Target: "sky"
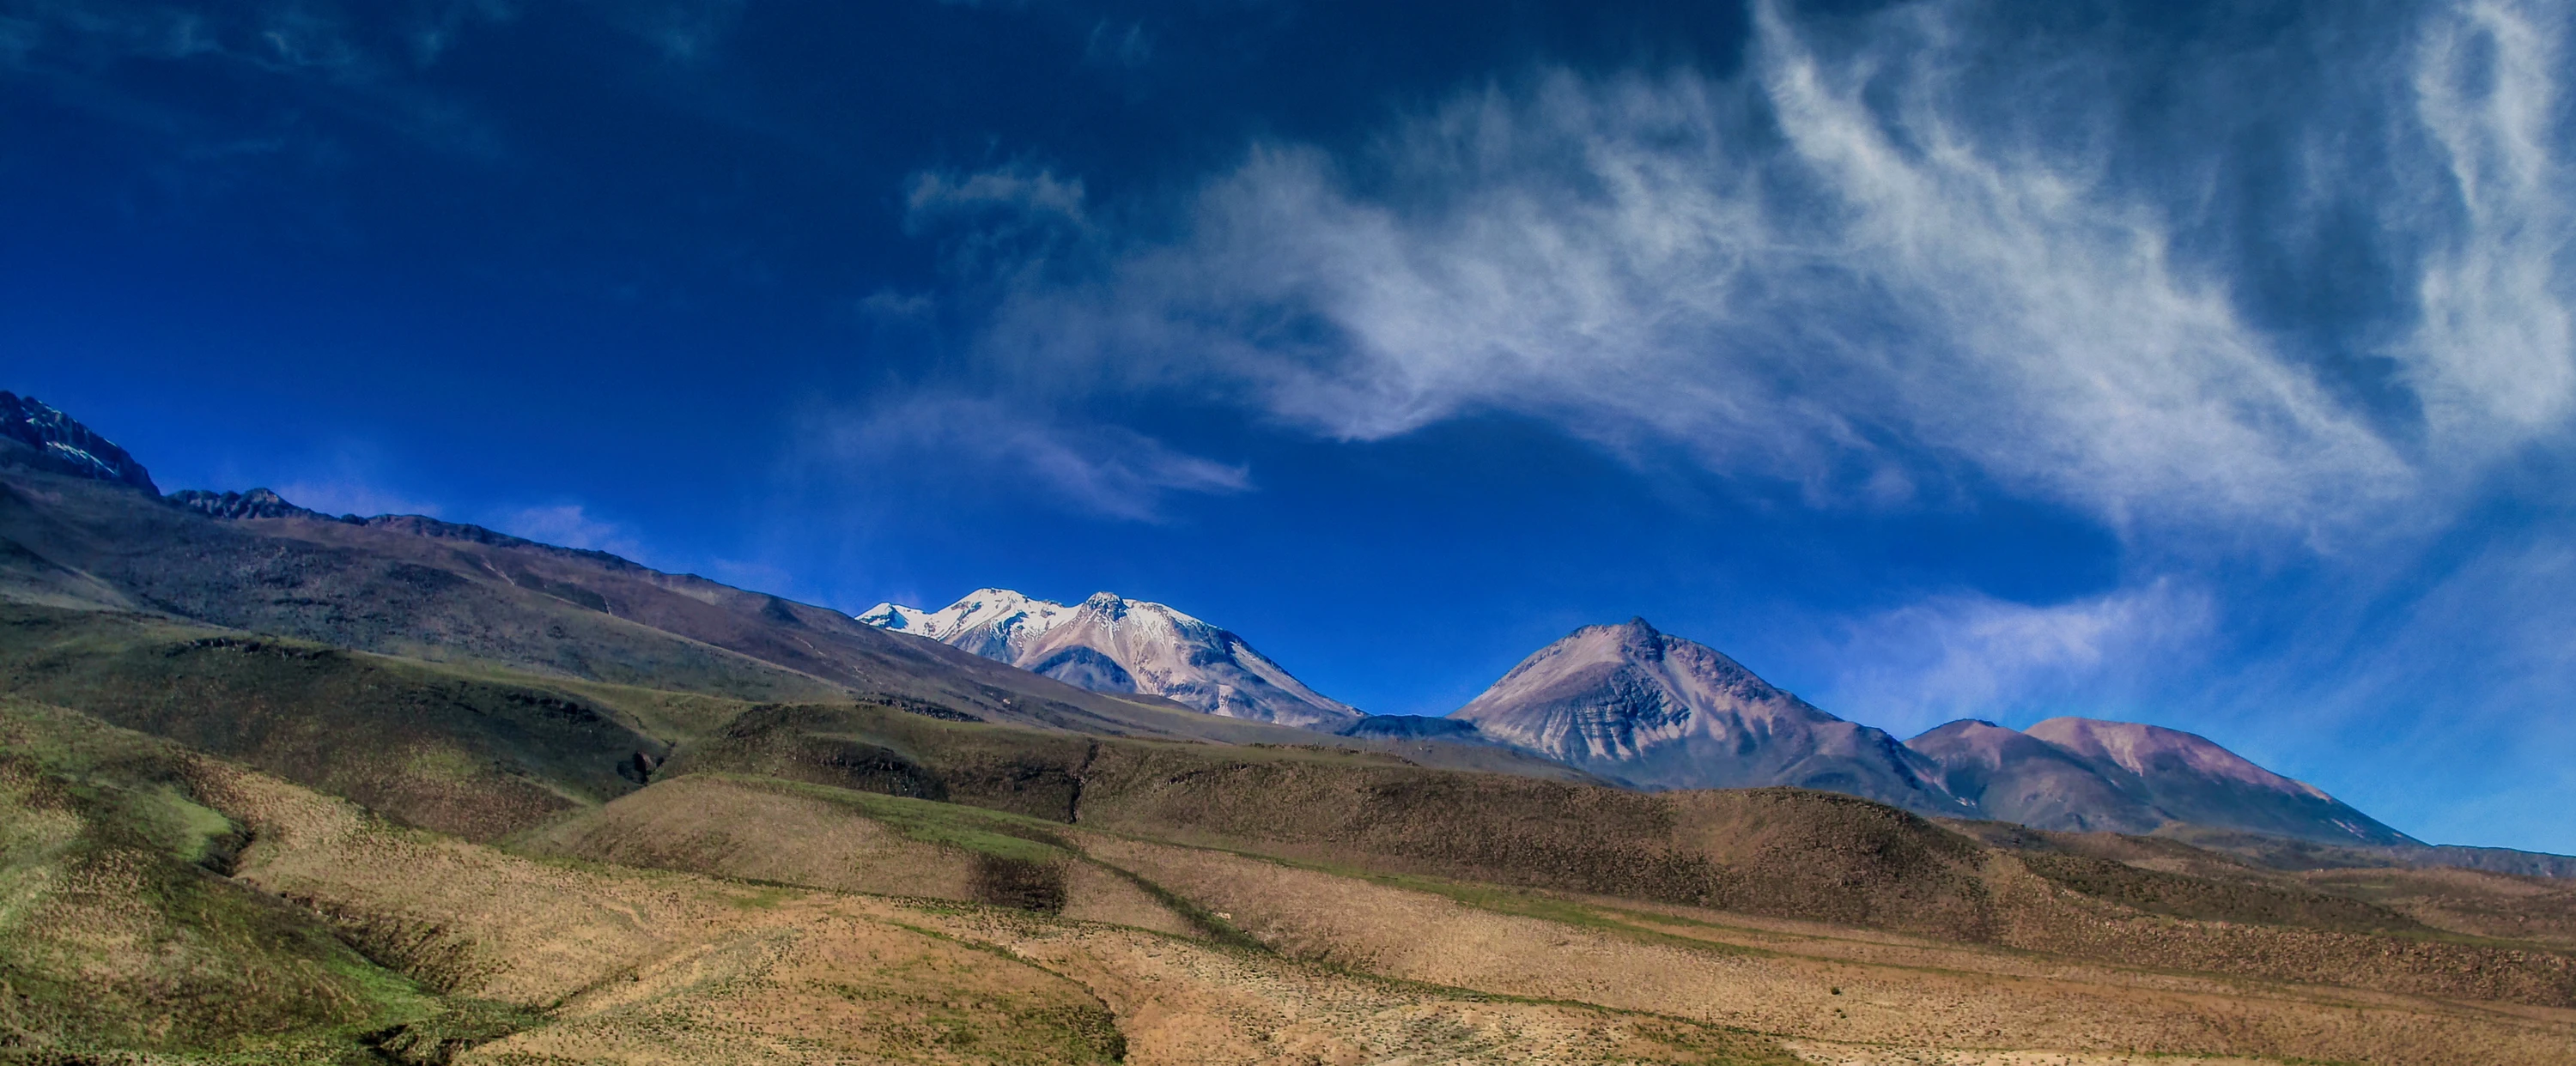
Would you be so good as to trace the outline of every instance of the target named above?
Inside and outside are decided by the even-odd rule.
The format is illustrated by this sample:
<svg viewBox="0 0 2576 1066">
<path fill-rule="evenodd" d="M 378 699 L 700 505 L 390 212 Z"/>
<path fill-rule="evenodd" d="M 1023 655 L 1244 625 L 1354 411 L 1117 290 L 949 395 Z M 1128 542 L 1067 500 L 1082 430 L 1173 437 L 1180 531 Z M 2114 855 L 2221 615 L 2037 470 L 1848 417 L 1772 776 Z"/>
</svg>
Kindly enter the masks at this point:
<svg viewBox="0 0 2576 1066">
<path fill-rule="evenodd" d="M 0 0 L 0 387 L 48 400 L 134 452 L 165 489 L 266 487 L 328 512 L 436 514 L 858 612 L 883 599 L 932 608 L 986 585 L 1069 602 L 1102 590 L 1166 603 L 1233 629 L 1324 693 L 1377 713 L 1443 714 L 1571 628 L 1635 617 L 1719 649 L 1829 711 L 1906 736 L 1959 716 L 2018 726 L 2069 713 L 2194 730 L 2428 841 L 2576 851 L 2576 125 L 2568 6 L 2546 2 L 1337 3 L 1231 0 L 856 3 Z"/>
</svg>

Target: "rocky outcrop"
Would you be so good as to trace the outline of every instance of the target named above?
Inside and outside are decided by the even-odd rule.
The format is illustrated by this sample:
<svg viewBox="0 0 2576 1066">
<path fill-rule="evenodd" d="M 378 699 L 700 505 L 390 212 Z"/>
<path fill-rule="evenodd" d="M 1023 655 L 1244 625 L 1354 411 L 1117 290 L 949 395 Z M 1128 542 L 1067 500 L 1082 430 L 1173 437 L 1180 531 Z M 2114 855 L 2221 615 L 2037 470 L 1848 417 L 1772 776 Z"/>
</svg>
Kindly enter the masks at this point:
<svg viewBox="0 0 2576 1066">
<path fill-rule="evenodd" d="M 172 504 L 216 518 L 234 520 L 255 519 L 300 518 L 357 523 L 362 521 L 353 515 L 338 518 L 293 504 L 267 488 L 255 488 L 245 492 L 220 492 L 190 489 L 170 494 L 166 499 Z"/>
<path fill-rule="evenodd" d="M 123 449 L 62 412 L 35 399 L 0 390 L 0 453 L 30 466 L 55 472 L 119 483 L 159 495 L 158 490 L 145 467 Z"/>
</svg>

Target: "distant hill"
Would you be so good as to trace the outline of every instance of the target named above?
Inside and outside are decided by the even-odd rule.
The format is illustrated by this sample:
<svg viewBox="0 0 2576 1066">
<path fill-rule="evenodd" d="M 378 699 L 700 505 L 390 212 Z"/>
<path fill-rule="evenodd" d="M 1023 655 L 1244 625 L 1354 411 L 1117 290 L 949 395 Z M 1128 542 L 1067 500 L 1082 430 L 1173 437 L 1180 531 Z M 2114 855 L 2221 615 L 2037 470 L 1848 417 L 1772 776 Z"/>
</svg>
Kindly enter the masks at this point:
<svg viewBox="0 0 2576 1066">
<path fill-rule="evenodd" d="M 110 612 L 216 628 L 244 639 L 265 635 L 467 669 L 508 671 L 522 683 L 630 686 L 741 702 L 854 699 L 966 719 L 1080 734 L 1234 743 L 1319 744 L 1375 751 L 1394 742 L 1340 738 L 1257 720 L 1206 714 L 1153 694 L 1088 690 L 931 641 L 889 633 L 836 610 L 650 568 L 606 552 L 547 545 L 476 526 L 414 515 L 329 516 L 266 491 L 158 493 L 129 455 L 62 413 L 46 407 L 30 416 L 48 441 L 70 442 L 102 463 L 81 465 L 12 436 L 0 441 L 0 600 L 84 612 Z M 1489 746 L 1411 740 L 1402 747 L 1413 761 L 1583 779 L 1575 770 Z M 621 740 L 595 754 L 601 769 L 654 747 Z M 172 647 L 223 633 L 161 636 L 112 637 Z M 355 725 L 329 741 L 362 749 L 368 732 Z M 519 744 L 505 739 L 475 740 L 460 752 Z M 469 715 L 454 720 L 512 729 L 496 718 Z"/>
<path fill-rule="evenodd" d="M 1975 804 L 1984 817 L 2052 830 L 2148 833 L 2174 819 L 2151 804 L 2123 792 L 2082 757 L 2020 732 L 1982 721 L 1964 720 L 1946 724 L 1907 741 L 1907 746 L 1933 760 L 1940 768 L 1943 782 L 1952 794 Z"/>
<path fill-rule="evenodd" d="M 1315 692 L 1234 633 L 1160 603 L 1131 600 L 1103 591 L 1074 606 L 1034 599 L 1009 589 L 979 589 L 937 612 L 884 603 L 859 616 L 862 622 L 892 631 L 922 636 L 1093 691 L 1153 694 L 1211 714 L 1332 730 L 1364 718 L 1361 711 Z"/>
<path fill-rule="evenodd" d="M 1393 756 L 1427 767 L 1500 771 L 1582 784 L 1614 782 L 1651 790 L 1785 785 L 1853 794 L 1933 816 L 2010 821 L 2045 829 L 2178 836 L 2283 869 L 2440 864 L 2554 877 L 2576 872 L 2564 856 L 2424 846 L 2315 789 L 2271 773 L 2198 736 L 2148 726 L 2059 718 L 2022 733 L 1983 723 L 1952 723 L 1905 744 L 1779 691 L 1721 653 L 1637 622 L 1580 629 L 1525 661 L 1448 719 L 1374 718 L 1311 690 L 1233 633 L 1165 606 L 1105 594 L 1071 607 L 988 589 L 936 613 L 886 605 L 863 618 L 621 559 L 416 515 L 326 516 L 265 490 L 160 494 L 140 461 L 65 413 L 13 394 L 0 394 L 0 601 L 8 601 L 0 684 L 175 739 L 468 836 L 494 835 L 645 784 L 663 763 L 732 758 L 772 767 L 821 766 L 831 780 L 927 781 L 972 796 L 974 774 L 1016 782 L 1009 758 L 960 779 L 902 741 L 853 745 L 839 724 L 781 725 L 747 711 L 761 704 L 847 701 L 890 714 L 1073 736 L 1331 748 Z"/>
<path fill-rule="evenodd" d="M 1665 634 L 1638 618 L 1622 625 L 1586 626 L 1530 656 L 1447 721 L 1471 727 L 1476 738 L 1515 746 L 1645 788 L 1722 788 L 1785 785 L 1851 793 L 1940 817 L 2002 820 L 2048 830 L 2142 834 L 2183 826 L 2359 847 L 2422 849 L 2418 842 L 2316 789 L 2273 773 L 2200 736 L 2160 727 L 2068 717 L 2042 722 L 2026 733 L 1975 720 L 1954 721 L 1901 743 L 1882 731 L 1841 719 L 1767 683 L 1719 651 Z M 1422 735 L 1421 725 L 1375 731 Z M 1374 719 L 1349 729 L 1369 732 Z"/>
<path fill-rule="evenodd" d="M 2379 847 L 2421 847 L 2420 843 L 2308 785 L 2273 773 L 2198 735 L 2150 725 L 2060 716 L 2021 732 L 1976 720 L 1952 721 L 1906 742 L 1942 766 L 1945 784 L 1956 794 L 1977 804 L 1986 816 L 2043 829 L 2145 833 L 2176 824 L 2258 833 L 2322 843 Z"/>
</svg>

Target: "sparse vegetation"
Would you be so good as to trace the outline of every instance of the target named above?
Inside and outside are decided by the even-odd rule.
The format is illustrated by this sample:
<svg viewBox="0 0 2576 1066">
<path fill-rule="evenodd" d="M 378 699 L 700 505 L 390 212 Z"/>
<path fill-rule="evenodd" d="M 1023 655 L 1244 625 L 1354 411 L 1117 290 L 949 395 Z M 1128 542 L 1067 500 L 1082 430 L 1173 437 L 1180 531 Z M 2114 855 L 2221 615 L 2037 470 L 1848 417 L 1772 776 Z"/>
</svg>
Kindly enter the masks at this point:
<svg viewBox="0 0 2576 1066">
<path fill-rule="evenodd" d="M 180 1059 L 245 1063 L 366 1062 L 373 1033 L 444 1027 L 460 1010 L 354 951 L 315 916 L 237 885 L 214 871 L 236 846 L 237 825 L 188 794 L 178 752 L 54 709 L 0 697 L 0 920 L 0 1055 L 69 1061 L 115 1051 L 146 1052 Z"/>
<path fill-rule="evenodd" d="M 622 1062 L 1898 1062 L 2116 1061 L 2138 1054 L 2410 1064 L 2566 1062 L 2576 1043 L 2576 906 L 2561 883 L 2469 871 L 2411 871 L 2277 847 L 2240 858 L 2177 840 L 1936 823 L 1853 797 L 1787 789 L 1647 794 L 1422 764 L 1526 766 L 1420 743 L 1380 751 L 980 672 L 819 610 L 433 523 L 409 532 L 332 523 L 249 531 L 70 487 L 43 517 L 20 495 L 0 499 L 10 555 L 1 577 L 0 766 L 0 1061 L 545 1063 Z M 136 549 L 81 540 L 80 522 L 152 525 Z"/>
</svg>

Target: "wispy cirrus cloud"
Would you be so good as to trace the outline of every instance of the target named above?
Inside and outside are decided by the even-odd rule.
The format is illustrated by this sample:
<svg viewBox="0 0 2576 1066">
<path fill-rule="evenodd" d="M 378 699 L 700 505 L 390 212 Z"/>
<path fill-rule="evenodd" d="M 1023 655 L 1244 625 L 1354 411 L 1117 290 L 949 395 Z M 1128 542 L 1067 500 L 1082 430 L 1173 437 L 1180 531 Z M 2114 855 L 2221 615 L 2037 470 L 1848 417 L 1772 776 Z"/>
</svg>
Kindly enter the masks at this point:
<svg viewBox="0 0 2576 1066">
<path fill-rule="evenodd" d="M 413 514 L 438 517 L 443 510 L 440 504 L 387 488 L 366 478 L 346 475 L 298 478 L 275 486 L 273 490 L 289 502 L 329 515 L 355 514 L 366 517 L 390 514 Z"/>
<path fill-rule="evenodd" d="M 224 6 L 58 0 L 33 0 L 0 17 L 0 78 L 23 79 L 53 99 L 132 129 L 150 139 L 166 139 L 198 157 L 244 138 L 214 131 L 232 124 L 209 99 L 174 103 L 132 83 L 133 67 L 197 68 L 253 85 L 285 90 L 285 98 L 268 100 L 266 123 L 306 140 L 318 139 L 306 125 L 313 113 L 350 119 L 453 154 L 488 157 L 502 152 L 501 135 L 489 117 L 418 78 L 475 28 L 512 19 L 515 9 L 495 0 L 457 0 L 394 12 L 329 0 L 283 0 Z"/>
<path fill-rule="evenodd" d="M 1850 666 L 1814 698 L 1839 712 L 1905 736 L 1963 716 L 2026 722 L 2060 714 L 2120 716 L 2204 645 L 2219 617 L 2219 604 L 2209 592 L 2168 579 L 2058 604 L 2022 604 L 1968 591 L 1938 595 L 1843 621 L 1829 639 L 1831 657 Z"/>
<path fill-rule="evenodd" d="M 2571 10 L 2522 0 L 2373 3 L 2304 8 L 2292 20 L 2204 18 L 2186 41 L 2143 39 L 2115 3 L 2059 20 L 1989 0 L 1921 0 L 1849 17 L 1756 0 L 1741 70 L 1538 71 L 1464 90 L 1337 147 L 1263 139 L 1137 237 L 1087 211 L 1081 253 L 957 260 L 993 282 L 977 374 L 1049 396 L 1216 397 L 1275 425 L 1329 439 L 1373 442 L 1481 413 L 1532 417 L 1646 465 L 1677 455 L 1721 476 L 1788 483 L 1829 509 L 1948 508 L 1998 493 L 2074 510 L 2119 536 L 2117 582 L 2058 602 L 2017 603 L 1975 591 L 1881 592 L 1882 605 L 1802 621 L 1836 631 L 1821 699 L 1864 720 L 1913 729 L 1958 715 L 2116 712 L 2126 700 L 2180 726 L 2265 722 L 2233 733 L 2384 730 L 2415 699 L 2529 704 L 2524 677 L 2556 678 L 2544 656 L 2497 663 L 2467 633 L 2524 648 L 2526 629 L 2441 599 L 2448 641 L 2324 625 L 2412 595 L 2430 554 L 2480 542 L 2478 509 L 2518 458 L 2576 448 L 2576 110 L 2567 91 Z M 2576 601 L 2576 574 L 2529 552 L 2498 555 L 2482 588 Z M 2249 658 L 2302 664 L 2307 680 L 2258 695 Z M 2347 668 L 2385 655 L 2421 664 L 2403 677 Z M 2510 725 L 2494 718 L 2465 743 L 2497 744 Z M 1027 188 L 1025 170 L 996 172 L 994 187 Z M 2337 674 L 2378 679 L 2328 693 Z"/>
<path fill-rule="evenodd" d="M 575 502 L 518 508 L 503 512 L 494 523 L 501 531 L 542 543 L 574 548 L 603 551 L 636 561 L 645 561 L 651 553 L 636 532 L 623 524 L 593 516 L 584 505 Z"/>
<path fill-rule="evenodd" d="M 2414 284 L 2418 326 L 2397 346 L 2442 446 L 2482 451 L 2524 435 L 2562 427 L 2576 401 L 2576 328 L 2571 328 L 2571 307 L 2576 307 L 2576 193 L 2565 88 L 2567 12 L 2550 6 L 2482 0 L 2458 5 L 2427 21 L 2416 44 L 2410 88 L 2420 129 L 2438 148 L 2434 173 L 2412 175 L 2407 206 L 2431 217 L 2419 230 L 2425 245 Z"/>
<path fill-rule="evenodd" d="M 1052 170 L 1016 164 L 975 172 L 923 171 L 912 176 L 904 193 L 908 224 L 919 226 L 960 214 L 997 213 L 1007 216 L 1052 218 L 1078 226 L 1086 224 L 1084 183 L 1078 178 L 1059 178 Z"/>
<path fill-rule="evenodd" d="M 1764 2 L 1743 75 L 1544 73 L 1518 87 L 1475 90 L 1397 124 L 1360 152 L 1266 142 L 1195 196 L 1180 241 L 1123 248 L 1096 278 L 1020 277 L 986 338 L 990 359 L 1118 389 L 1216 388 L 1277 420 L 1337 439 L 1376 440 L 1477 410 L 1533 414 L 1616 449 L 1681 448 L 1718 471 L 1807 483 L 1820 497 L 1885 502 L 1967 474 L 2088 510 L 2117 526 L 2255 527 L 2327 537 L 2400 517 L 2497 454 L 2562 431 L 2576 394 L 2564 111 L 2557 82 L 2564 11 L 2504 1 L 2422 7 L 2391 30 L 2321 15 L 2314 46 L 2357 36 L 2350 72 L 2239 87 L 2277 99 L 2187 101 L 2144 121 L 2150 81 L 2224 75 L 2242 56 L 2157 57 L 2197 69 L 2144 71 L 2108 39 L 2015 40 L 2007 11 L 1967 1 L 1906 4 L 1853 29 Z M 2403 313 L 2346 324 L 2312 319 L 2287 338 L 2245 248 L 2210 235 L 2234 227 L 2245 245 L 2309 239 L 2287 287 L 2362 286 Z M 2231 189 L 2302 183 L 2316 191 L 2276 199 L 2277 217 L 2248 219 Z M 1025 171 L 921 185 L 944 198 L 978 183 L 1042 203 Z M 2321 217 L 2359 210 L 2377 238 L 2319 249 Z M 2230 140 L 2274 133 L 2307 152 L 2244 153 Z M 2335 257 L 2370 259 L 2373 270 L 2327 277 Z"/>
<path fill-rule="evenodd" d="M 1116 426 L 1065 423 L 1043 411 L 990 399 L 934 393 L 914 393 L 870 408 L 819 413 L 808 420 L 807 471 L 860 496 L 899 486 L 907 499 L 939 496 L 1033 500 L 1052 508 L 1109 519 L 1151 522 L 1165 520 L 1168 500 L 1180 494 L 1232 494 L 1252 487 L 1247 469 L 1187 454 L 1152 438 Z"/>
</svg>

